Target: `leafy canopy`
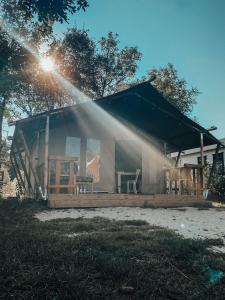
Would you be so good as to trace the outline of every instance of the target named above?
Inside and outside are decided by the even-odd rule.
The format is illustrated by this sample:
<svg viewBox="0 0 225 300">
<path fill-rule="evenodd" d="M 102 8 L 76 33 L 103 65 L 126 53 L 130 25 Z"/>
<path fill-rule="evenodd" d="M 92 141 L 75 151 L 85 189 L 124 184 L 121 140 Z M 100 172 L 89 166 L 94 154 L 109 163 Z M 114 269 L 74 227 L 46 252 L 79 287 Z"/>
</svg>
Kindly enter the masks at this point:
<svg viewBox="0 0 225 300">
<path fill-rule="evenodd" d="M 68 22 L 68 14 L 74 14 L 81 9 L 85 10 L 88 6 L 88 0 L 1 0 L 0 7 L 2 11 L 4 16 L 11 22 L 9 23 L 14 23 L 22 25 L 28 24 L 32 23 L 32 27 L 38 27 L 42 30 L 42 34 L 52 31 L 52 27 L 55 21 L 61 23 Z"/>
<path fill-rule="evenodd" d="M 118 35 L 111 32 L 105 37 L 100 38 L 100 40 L 96 42 L 89 37 L 87 31 L 73 28 L 66 33 L 63 39 L 54 42 L 51 48 L 51 54 L 59 64 L 60 72 L 74 84 L 87 94 L 94 98 L 98 98 L 115 92 L 120 84 L 124 82 L 131 82 L 136 73 L 137 67 L 137 63 L 141 58 L 141 54 L 136 47 L 125 47 L 122 49 L 119 48 L 119 42 Z"/>
<path fill-rule="evenodd" d="M 174 68 L 173 64 L 169 63 L 166 67 L 163 67 L 158 69 L 154 68 L 150 70 L 148 74 L 148 78 L 154 79 L 152 82 L 153 86 L 157 88 L 158 91 L 162 93 L 165 98 L 172 104 L 178 108 L 181 112 L 187 115 L 193 110 L 193 106 L 196 102 L 196 98 L 199 94 L 198 88 L 194 87 L 188 88 L 186 80 L 182 78 L 179 78 L 177 70 Z"/>
<path fill-rule="evenodd" d="M 31 65 L 32 56 L 24 49 L 11 37 L 0 28 L 0 144 L 2 137 L 2 130 L 3 118 L 10 112 L 16 112 L 17 106 L 27 113 L 32 111 L 35 106 L 35 108 L 42 107 L 43 110 L 45 106 L 43 99 L 39 106 L 40 92 L 43 94 L 46 89 L 40 89 L 40 85 L 37 81 L 37 74 L 34 72 L 31 77 L 25 76 L 27 72 L 27 66 Z M 63 23 L 68 21 L 68 14 L 74 14 L 81 9 L 85 10 L 88 6 L 88 0 L 59 0 L 55 1 L 51 0 L 0 0 L 0 13 L 1 21 L 7 22 L 9 26 L 9 30 L 13 29 L 18 34 L 22 35 L 26 41 L 30 41 L 37 48 L 39 43 L 45 39 L 48 43 L 51 36 L 53 24 L 57 22 Z M 49 94 L 45 93 L 48 99 Z"/>
</svg>

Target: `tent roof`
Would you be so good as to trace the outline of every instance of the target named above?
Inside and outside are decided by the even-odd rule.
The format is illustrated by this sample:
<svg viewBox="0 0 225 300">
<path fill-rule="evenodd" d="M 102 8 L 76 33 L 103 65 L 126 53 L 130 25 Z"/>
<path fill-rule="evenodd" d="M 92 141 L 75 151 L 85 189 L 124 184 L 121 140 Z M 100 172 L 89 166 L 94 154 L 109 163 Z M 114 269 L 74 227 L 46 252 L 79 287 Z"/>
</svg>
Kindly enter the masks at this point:
<svg viewBox="0 0 225 300">
<path fill-rule="evenodd" d="M 204 145 L 223 144 L 204 128 L 180 112 L 176 107 L 171 104 L 148 82 L 144 82 L 121 92 L 99 99 L 94 102 L 107 112 L 111 114 L 116 118 L 123 123 L 130 125 L 145 134 L 149 135 L 166 142 L 172 151 L 185 150 L 199 147 L 200 143 L 200 133 L 204 133 Z M 34 122 L 39 118 L 48 114 L 52 115 L 60 113 L 68 114 L 75 109 L 79 111 L 79 107 L 88 105 L 88 101 L 86 103 L 68 107 L 56 109 L 49 112 L 45 112 L 28 118 L 17 121 L 16 123 L 25 126 L 27 122 Z"/>
</svg>

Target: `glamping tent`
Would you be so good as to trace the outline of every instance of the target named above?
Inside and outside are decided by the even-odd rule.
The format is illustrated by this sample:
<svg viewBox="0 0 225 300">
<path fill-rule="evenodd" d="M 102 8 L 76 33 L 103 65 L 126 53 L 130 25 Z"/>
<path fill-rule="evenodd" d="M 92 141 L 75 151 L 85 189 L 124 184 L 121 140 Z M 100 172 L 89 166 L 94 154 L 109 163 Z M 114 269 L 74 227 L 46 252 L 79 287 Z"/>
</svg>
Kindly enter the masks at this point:
<svg viewBox="0 0 225 300">
<path fill-rule="evenodd" d="M 56 206 L 55 201 L 65 201 L 60 206 L 81 206 L 136 205 L 152 199 L 175 199 L 172 197 L 201 197 L 204 185 L 203 166 L 199 165 L 190 165 L 180 171 L 175 162 L 168 159 L 169 153 L 176 152 L 180 153 L 184 150 L 200 147 L 201 140 L 206 145 L 218 144 L 218 149 L 223 145 L 210 132 L 183 114 L 171 104 L 148 82 L 144 82 L 128 89 L 94 101 L 89 101 L 72 106 L 59 108 L 14 122 L 15 128 L 11 150 L 11 160 L 16 173 L 21 196 L 32 198 L 42 198 L 50 201 L 51 206 Z"/>
</svg>

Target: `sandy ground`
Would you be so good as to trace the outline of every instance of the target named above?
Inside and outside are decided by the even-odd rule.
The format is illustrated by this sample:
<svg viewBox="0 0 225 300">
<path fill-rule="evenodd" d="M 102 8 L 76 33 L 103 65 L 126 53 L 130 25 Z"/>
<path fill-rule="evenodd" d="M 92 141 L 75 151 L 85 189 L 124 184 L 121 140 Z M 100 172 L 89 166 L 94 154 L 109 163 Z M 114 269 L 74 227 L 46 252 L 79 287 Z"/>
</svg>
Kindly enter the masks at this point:
<svg viewBox="0 0 225 300">
<path fill-rule="evenodd" d="M 215 239 L 220 238 L 225 241 L 225 209 L 218 209 L 214 208 L 206 209 L 191 208 L 165 209 L 136 208 L 122 207 L 117 207 L 115 208 L 107 208 L 85 209 L 61 209 L 44 211 L 40 213 L 36 214 L 36 216 L 39 220 L 44 221 L 61 218 L 77 218 L 81 217 L 90 218 L 98 216 L 115 220 L 144 220 L 151 224 L 172 229 L 186 237 L 191 238 L 211 238 Z"/>
</svg>

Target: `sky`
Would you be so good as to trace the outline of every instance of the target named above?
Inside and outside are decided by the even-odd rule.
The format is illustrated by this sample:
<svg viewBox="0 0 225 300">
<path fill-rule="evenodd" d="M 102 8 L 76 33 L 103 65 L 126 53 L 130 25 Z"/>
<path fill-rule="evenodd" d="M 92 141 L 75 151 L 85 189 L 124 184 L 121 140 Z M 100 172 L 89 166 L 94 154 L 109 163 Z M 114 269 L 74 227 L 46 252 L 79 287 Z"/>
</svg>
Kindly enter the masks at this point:
<svg viewBox="0 0 225 300">
<path fill-rule="evenodd" d="M 90 30 L 90 35 L 97 40 L 111 31 L 119 34 L 120 43 L 121 47 L 128 46 L 138 46 L 139 50 L 143 55 L 137 74 L 138 77 L 145 75 L 147 71 L 153 67 L 159 67 L 164 66 L 169 62 L 173 63 L 178 72 L 181 77 L 185 78 L 189 85 L 195 86 L 199 89 L 201 93 L 198 97 L 197 102 L 192 113 L 192 117 L 197 117 L 198 122 L 202 125 L 207 128 L 214 125 L 219 128 L 213 134 L 219 138 L 225 138 L 225 0 L 112 0 L 89 0 L 90 7 L 84 12 L 80 12 L 70 18 L 69 24 L 65 25 L 57 25 L 55 30 L 57 34 L 61 34 L 68 27 L 76 26 Z"/>
</svg>

